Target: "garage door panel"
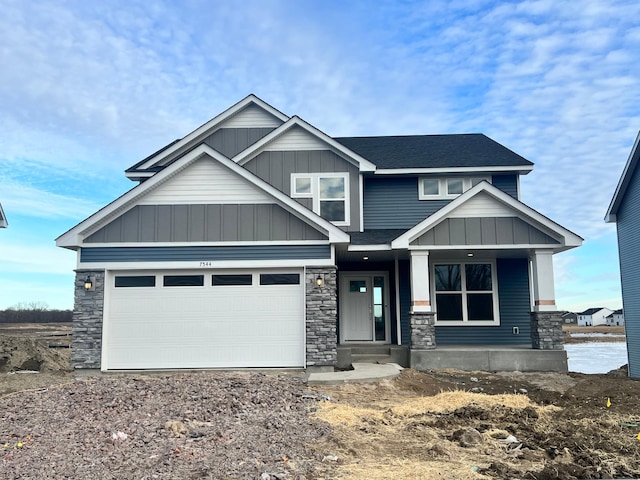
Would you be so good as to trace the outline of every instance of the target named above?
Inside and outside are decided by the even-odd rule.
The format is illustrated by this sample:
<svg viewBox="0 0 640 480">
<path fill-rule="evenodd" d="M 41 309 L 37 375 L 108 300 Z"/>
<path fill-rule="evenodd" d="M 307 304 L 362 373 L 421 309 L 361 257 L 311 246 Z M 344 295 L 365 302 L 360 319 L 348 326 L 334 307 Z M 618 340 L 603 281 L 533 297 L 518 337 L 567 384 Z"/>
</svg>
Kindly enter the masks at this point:
<svg viewBox="0 0 640 480">
<path fill-rule="evenodd" d="M 210 286 L 210 275 L 208 285 L 203 287 L 163 287 L 161 278 L 155 287 L 136 288 L 138 287 L 116 288 L 111 281 L 108 315 L 105 324 L 106 369 L 208 368 L 259 367 L 304 367 L 304 285 Z M 255 272 L 254 279 L 258 278 L 259 272 Z"/>
</svg>

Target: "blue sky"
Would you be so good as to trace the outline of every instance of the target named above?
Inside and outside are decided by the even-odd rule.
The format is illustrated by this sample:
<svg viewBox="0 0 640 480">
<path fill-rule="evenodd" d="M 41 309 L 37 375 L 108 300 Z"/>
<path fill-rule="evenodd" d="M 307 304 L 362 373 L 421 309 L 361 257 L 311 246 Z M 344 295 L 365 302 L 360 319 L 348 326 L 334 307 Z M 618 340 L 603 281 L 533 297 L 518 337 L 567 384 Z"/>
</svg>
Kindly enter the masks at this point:
<svg viewBox="0 0 640 480">
<path fill-rule="evenodd" d="M 605 1 L 563 2 L 542 0 L 517 2 L 469 1 L 191 1 L 41 1 L 3 0 L 0 27 L 0 197 L 10 228 L 0 231 L 0 308 L 28 302 L 45 302 L 52 308 L 72 308 L 75 253 L 54 247 L 54 238 L 135 185 L 124 177 L 123 170 L 178 137 L 184 135 L 252 92 L 288 115 L 298 115 L 332 136 L 482 132 L 536 163 L 534 171 L 521 180 L 523 201 L 586 239 L 583 247 L 555 256 L 556 297 L 559 308 L 581 310 L 590 306 L 621 307 L 615 228 L 602 220 L 640 125 L 640 4 L 636 1 Z"/>
</svg>

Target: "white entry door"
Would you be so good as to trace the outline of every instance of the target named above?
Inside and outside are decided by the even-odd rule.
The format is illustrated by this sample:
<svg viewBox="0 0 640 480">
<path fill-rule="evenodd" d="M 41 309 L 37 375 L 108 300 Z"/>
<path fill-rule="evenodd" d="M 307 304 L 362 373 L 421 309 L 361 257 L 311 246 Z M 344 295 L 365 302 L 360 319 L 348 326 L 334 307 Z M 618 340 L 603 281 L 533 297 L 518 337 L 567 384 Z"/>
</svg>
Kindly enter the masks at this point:
<svg viewBox="0 0 640 480">
<path fill-rule="evenodd" d="M 354 274 L 341 274 L 340 293 L 340 342 L 387 342 L 389 337 L 387 276 L 383 273 L 378 274 L 374 273 Z"/>
</svg>

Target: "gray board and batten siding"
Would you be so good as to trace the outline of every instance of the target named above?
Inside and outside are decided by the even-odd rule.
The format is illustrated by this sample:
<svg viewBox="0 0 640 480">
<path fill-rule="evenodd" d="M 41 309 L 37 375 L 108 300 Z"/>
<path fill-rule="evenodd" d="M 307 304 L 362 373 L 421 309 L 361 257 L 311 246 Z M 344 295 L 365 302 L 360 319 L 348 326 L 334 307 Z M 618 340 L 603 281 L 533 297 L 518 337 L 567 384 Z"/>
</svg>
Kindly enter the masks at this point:
<svg viewBox="0 0 640 480">
<path fill-rule="evenodd" d="M 327 236 L 275 204 L 195 204 L 193 205 L 138 205 L 112 221 L 85 239 L 85 243 L 126 243 L 149 242 L 204 242 L 237 241 L 318 240 L 328 240 Z"/>
<path fill-rule="evenodd" d="M 640 378 L 640 277 L 638 273 L 640 269 L 640 249 L 638 249 L 638 239 L 640 235 L 640 168 L 635 168 L 616 214 L 617 231 L 623 304 L 628 357 L 629 375 L 635 378 Z"/>
<path fill-rule="evenodd" d="M 214 261 L 271 260 L 286 260 L 331 259 L 331 245 L 244 245 L 242 246 L 203 246 L 161 247 L 84 247 L 80 249 L 80 262 L 85 263 L 124 262 L 133 262 Z"/>
<path fill-rule="evenodd" d="M 307 151 L 268 151 L 260 153 L 243 166 L 260 178 L 287 195 L 291 197 L 291 173 L 322 173 L 345 172 L 349 173 L 350 218 L 351 224 L 344 229 L 348 231 L 360 231 L 359 221 L 360 217 L 359 206 L 359 171 L 357 167 L 330 150 L 311 150 Z M 307 208 L 312 209 L 311 199 L 307 198 L 293 198 Z"/>
<path fill-rule="evenodd" d="M 409 229 L 447 205 L 452 200 L 419 200 L 418 193 L 418 176 L 384 176 L 364 177 L 364 224 L 365 230 L 374 229 Z M 492 175 L 492 184 L 517 199 L 517 175 Z"/>
<path fill-rule="evenodd" d="M 530 328 L 530 310 L 531 312 L 529 281 L 528 258 L 515 259 L 500 258 L 496 260 L 499 303 L 500 326 L 480 326 L 448 327 L 440 325 L 436 325 L 436 345 L 531 345 Z M 514 335 L 512 327 L 518 327 L 519 333 Z"/>
<path fill-rule="evenodd" d="M 556 240 L 531 225 L 516 217 L 473 217 L 471 218 L 447 218 L 412 242 L 411 245 L 435 246 L 440 245 L 523 245 L 560 244 Z"/>
<path fill-rule="evenodd" d="M 222 128 L 205 138 L 203 142 L 229 158 L 233 157 L 271 132 L 276 128 L 272 127 L 263 127 L 261 128 Z"/>
</svg>

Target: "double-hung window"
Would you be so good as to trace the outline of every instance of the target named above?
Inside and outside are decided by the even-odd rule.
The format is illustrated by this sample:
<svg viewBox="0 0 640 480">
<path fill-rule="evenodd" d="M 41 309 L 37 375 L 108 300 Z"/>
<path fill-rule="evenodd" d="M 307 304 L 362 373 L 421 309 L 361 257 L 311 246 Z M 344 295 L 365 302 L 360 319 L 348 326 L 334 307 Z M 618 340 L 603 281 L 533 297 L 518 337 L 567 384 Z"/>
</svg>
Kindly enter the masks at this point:
<svg viewBox="0 0 640 480">
<path fill-rule="evenodd" d="M 437 323 L 441 325 L 499 325 L 497 284 L 496 280 L 495 263 L 451 263 L 434 264 L 433 270 Z"/>
<path fill-rule="evenodd" d="M 291 196 L 294 198 L 308 198 L 312 199 L 312 210 L 321 216 L 337 225 L 349 225 L 349 208 L 348 173 L 296 173 L 291 175 Z"/>
</svg>

